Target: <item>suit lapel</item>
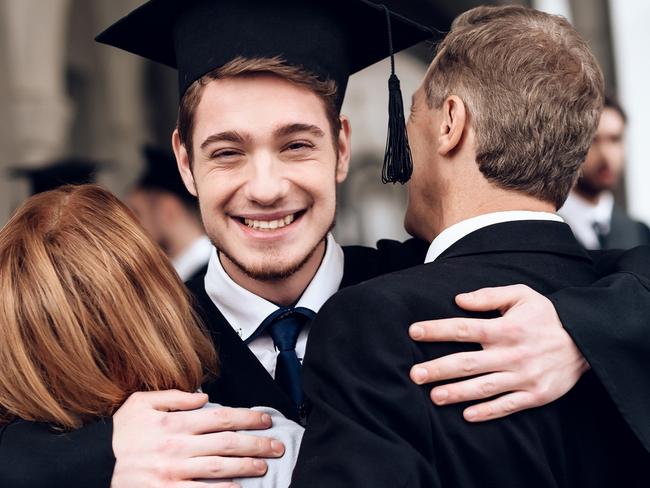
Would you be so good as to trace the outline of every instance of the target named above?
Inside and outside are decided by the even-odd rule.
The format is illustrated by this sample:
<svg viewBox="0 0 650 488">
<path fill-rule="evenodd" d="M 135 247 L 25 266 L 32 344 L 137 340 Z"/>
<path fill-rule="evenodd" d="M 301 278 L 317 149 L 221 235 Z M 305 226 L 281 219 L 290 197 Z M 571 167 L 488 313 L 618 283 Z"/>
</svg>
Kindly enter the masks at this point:
<svg viewBox="0 0 650 488">
<path fill-rule="evenodd" d="M 187 284 L 195 299 L 196 308 L 210 334 L 219 354 L 220 368 L 217 378 L 203 385 L 203 389 L 210 397 L 211 401 L 234 407 L 268 406 L 277 409 L 290 419 L 298 421 L 298 412 L 292 401 L 277 384 L 227 321 L 205 292 L 204 275 L 191 279 Z M 341 288 L 378 276 L 380 265 L 376 250 L 358 246 L 344 248 L 345 259 L 344 274 L 341 284 Z"/>
<path fill-rule="evenodd" d="M 234 407 L 268 406 L 279 410 L 287 417 L 294 420 L 298 419 L 295 407 L 289 398 L 280 388 L 223 316 L 208 296 L 203 285 L 203 279 L 192 281 L 189 286 L 196 299 L 197 308 L 211 336 L 219 354 L 220 367 L 218 377 L 204 385 L 204 390 L 210 397 L 211 401 Z"/>
</svg>

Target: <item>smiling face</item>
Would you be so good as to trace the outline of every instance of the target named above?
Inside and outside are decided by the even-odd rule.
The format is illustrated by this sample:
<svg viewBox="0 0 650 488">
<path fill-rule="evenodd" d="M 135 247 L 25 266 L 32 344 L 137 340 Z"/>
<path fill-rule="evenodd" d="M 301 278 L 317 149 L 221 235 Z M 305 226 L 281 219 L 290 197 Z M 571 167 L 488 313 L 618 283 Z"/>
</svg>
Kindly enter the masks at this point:
<svg viewBox="0 0 650 488">
<path fill-rule="evenodd" d="M 333 225 L 335 216 L 336 184 L 345 180 L 349 161 L 349 126 L 346 121 L 335 145 L 323 102 L 314 92 L 272 75 L 252 75 L 211 81 L 205 86 L 194 117 L 193 146 L 193 159 L 191 167 L 185 150 L 175 132 L 174 143 L 182 175 L 189 190 L 197 194 L 206 232 L 219 250 L 226 270 L 234 268 L 257 280 L 268 281 L 288 277 L 308 263 L 315 263 L 314 272 L 324 253 L 324 238 Z"/>
</svg>

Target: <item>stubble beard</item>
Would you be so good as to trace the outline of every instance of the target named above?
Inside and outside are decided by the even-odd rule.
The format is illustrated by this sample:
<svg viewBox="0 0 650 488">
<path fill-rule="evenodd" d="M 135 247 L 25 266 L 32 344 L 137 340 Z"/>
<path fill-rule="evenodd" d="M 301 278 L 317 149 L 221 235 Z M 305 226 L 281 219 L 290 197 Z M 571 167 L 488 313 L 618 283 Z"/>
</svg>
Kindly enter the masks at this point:
<svg viewBox="0 0 650 488">
<path fill-rule="evenodd" d="M 213 244 L 218 250 L 222 254 L 231 262 L 243 273 L 248 277 L 254 280 L 267 283 L 282 281 L 290 277 L 302 269 L 310 260 L 314 255 L 320 244 L 326 241 L 327 236 L 335 226 L 335 217 L 325 232 L 308 253 L 299 261 L 282 268 L 273 268 L 267 264 L 273 262 L 273 256 L 269 257 L 266 264 L 258 267 L 247 265 L 239 260 L 221 246 L 211 237 L 210 238 Z"/>
</svg>

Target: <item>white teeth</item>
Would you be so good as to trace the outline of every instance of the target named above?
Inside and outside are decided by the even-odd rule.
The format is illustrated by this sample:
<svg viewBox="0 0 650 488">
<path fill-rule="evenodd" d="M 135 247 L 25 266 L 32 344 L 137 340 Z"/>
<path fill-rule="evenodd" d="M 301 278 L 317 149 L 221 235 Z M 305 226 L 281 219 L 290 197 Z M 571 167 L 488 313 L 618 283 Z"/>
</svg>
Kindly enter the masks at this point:
<svg viewBox="0 0 650 488">
<path fill-rule="evenodd" d="M 295 219 L 295 214 L 290 214 L 280 219 L 272 220 L 271 221 L 255 220 L 245 218 L 244 222 L 248 227 L 253 228 L 257 230 L 272 230 L 283 227 L 292 223 Z"/>
</svg>

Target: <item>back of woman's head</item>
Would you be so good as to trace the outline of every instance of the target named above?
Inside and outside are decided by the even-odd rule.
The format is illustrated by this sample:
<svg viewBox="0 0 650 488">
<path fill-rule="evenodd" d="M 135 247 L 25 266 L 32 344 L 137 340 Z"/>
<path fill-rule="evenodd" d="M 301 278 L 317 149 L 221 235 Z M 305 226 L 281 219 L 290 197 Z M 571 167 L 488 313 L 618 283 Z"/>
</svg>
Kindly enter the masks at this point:
<svg viewBox="0 0 650 488">
<path fill-rule="evenodd" d="M 34 196 L 24 203 L 0 233 L 0 423 L 19 418 L 49 422 L 65 428 L 75 428 L 96 417 L 111 415 L 132 392 L 145 390 L 178 389 L 192 392 L 199 387 L 206 369 L 214 371 L 216 359 L 211 343 L 197 321 L 185 288 L 162 252 L 149 238 L 123 203 L 106 190 L 94 185 L 64 187 Z"/>
</svg>

